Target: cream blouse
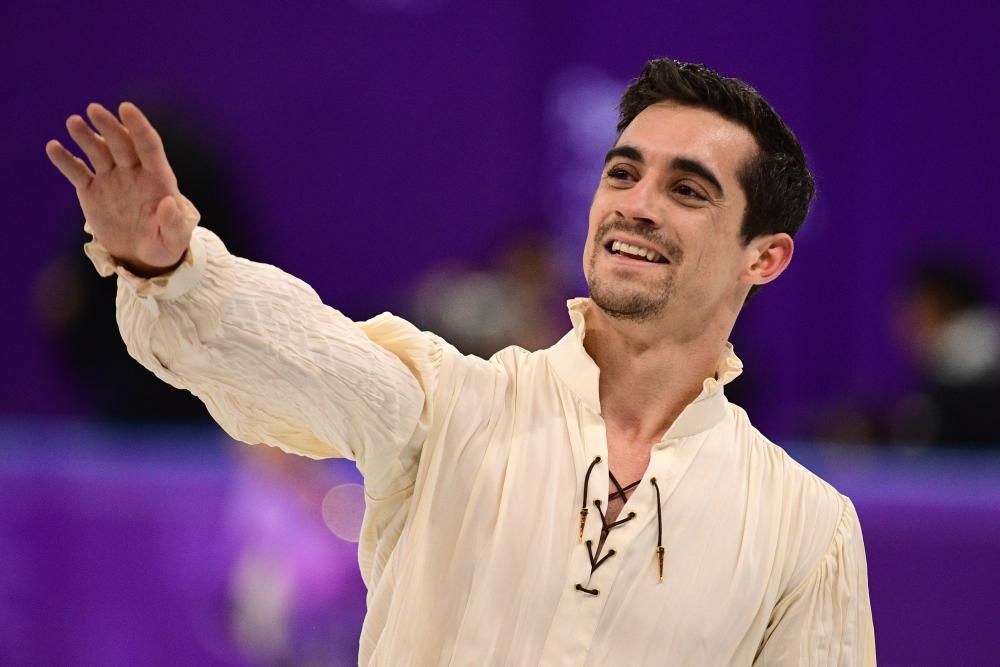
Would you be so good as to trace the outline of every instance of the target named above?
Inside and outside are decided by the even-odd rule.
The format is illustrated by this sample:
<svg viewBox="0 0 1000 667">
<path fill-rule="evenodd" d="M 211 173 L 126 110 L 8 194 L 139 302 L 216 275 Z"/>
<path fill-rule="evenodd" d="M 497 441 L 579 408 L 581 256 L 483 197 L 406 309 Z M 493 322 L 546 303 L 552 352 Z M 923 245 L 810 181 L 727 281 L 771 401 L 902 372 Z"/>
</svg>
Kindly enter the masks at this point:
<svg viewBox="0 0 1000 667">
<path fill-rule="evenodd" d="M 96 241 L 86 249 L 101 274 L 119 273 L 117 316 L 129 353 L 161 379 L 196 394 L 231 437 L 314 458 L 345 457 L 355 461 L 365 480 L 367 506 L 359 549 L 359 565 L 368 589 L 368 611 L 360 642 L 361 665 L 874 665 L 875 657 L 864 548 L 857 514 L 851 502 L 754 430 L 743 410 L 727 401 L 722 386 L 742 371 L 730 347 L 704 388 L 653 448 L 648 468 L 597 553 L 609 494 L 606 435 L 598 396 L 598 368 L 582 346 L 587 299 L 569 301 L 572 330 L 553 347 L 533 353 L 511 347 L 486 360 L 463 355 L 441 339 L 387 313 L 357 324 L 323 303 L 308 285 L 274 267 L 231 256 L 213 233 L 198 227 L 183 264 L 171 275 L 143 281 L 118 265 Z M 658 542 L 663 546 L 661 582 Z"/>
</svg>

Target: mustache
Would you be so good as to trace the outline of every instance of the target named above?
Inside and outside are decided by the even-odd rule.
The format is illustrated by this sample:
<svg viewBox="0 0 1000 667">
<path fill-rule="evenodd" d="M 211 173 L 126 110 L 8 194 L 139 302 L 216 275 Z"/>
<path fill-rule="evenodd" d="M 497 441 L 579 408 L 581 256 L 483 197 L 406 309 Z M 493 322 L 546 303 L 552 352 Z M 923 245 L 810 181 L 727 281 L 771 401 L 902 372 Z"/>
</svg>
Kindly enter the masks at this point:
<svg viewBox="0 0 1000 667">
<path fill-rule="evenodd" d="M 654 232 L 646 226 L 629 223 L 623 219 L 615 219 L 600 225 L 597 230 L 596 239 L 597 245 L 604 245 L 607 237 L 613 232 L 626 232 L 631 235 L 638 237 L 650 242 L 663 251 L 667 259 L 672 263 L 679 263 L 682 259 L 684 254 L 682 249 L 669 239 Z"/>
</svg>

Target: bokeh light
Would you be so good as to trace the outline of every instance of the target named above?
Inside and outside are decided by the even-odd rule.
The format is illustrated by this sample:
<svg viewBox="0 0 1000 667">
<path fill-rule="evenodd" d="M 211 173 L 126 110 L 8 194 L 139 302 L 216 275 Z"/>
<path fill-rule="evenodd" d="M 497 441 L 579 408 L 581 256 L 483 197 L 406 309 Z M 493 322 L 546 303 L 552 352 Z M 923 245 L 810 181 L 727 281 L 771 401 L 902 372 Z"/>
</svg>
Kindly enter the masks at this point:
<svg viewBox="0 0 1000 667">
<path fill-rule="evenodd" d="M 365 499 L 363 486 L 355 483 L 347 483 L 334 486 L 325 495 L 322 502 L 322 514 L 324 522 L 333 534 L 342 540 L 354 543 L 359 541 L 365 506 Z"/>
</svg>

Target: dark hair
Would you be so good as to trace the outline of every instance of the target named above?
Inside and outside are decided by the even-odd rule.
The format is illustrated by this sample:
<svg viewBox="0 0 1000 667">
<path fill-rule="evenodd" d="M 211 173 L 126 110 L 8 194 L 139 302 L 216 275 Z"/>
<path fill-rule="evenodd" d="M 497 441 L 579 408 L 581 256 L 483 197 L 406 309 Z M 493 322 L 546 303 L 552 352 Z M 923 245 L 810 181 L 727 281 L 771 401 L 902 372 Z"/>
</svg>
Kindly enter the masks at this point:
<svg viewBox="0 0 1000 667">
<path fill-rule="evenodd" d="M 782 232 L 794 236 L 803 223 L 815 192 L 814 180 L 808 169 L 804 153 L 797 139 L 766 101 L 750 86 L 736 78 L 725 78 L 703 65 L 678 62 L 668 58 L 647 61 L 640 76 L 629 85 L 619 102 L 619 119 L 617 130 L 619 136 L 643 109 L 658 102 L 671 101 L 682 105 L 710 110 L 746 128 L 755 138 L 760 150 L 742 169 L 738 177 L 747 198 L 747 207 L 741 230 L 744 244 L 761 235 Z"/>
</svg>

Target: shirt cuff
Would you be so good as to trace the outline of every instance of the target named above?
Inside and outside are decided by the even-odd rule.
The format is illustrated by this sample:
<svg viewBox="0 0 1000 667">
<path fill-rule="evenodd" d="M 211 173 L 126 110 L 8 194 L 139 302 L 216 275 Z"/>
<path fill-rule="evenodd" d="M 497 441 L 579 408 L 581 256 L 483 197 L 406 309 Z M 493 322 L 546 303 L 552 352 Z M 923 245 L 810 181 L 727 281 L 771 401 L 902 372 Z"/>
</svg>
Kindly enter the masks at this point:
<svg viewBox="0 0 1000 667">
<path fill-rule="evenodd" d="M 92 240 L 84 245 L 84 251 L 101 277 L 107 277 L 117 274 L 123 283 L 130 287 L 138 297 L 152 297 L 163 300 L 169 300 L 179 298 L 197 284 L 204 272 L 207 251 L 200 228 L 196 227 L 193 232 L 190 244 L 183 257 L 179 266 L 171 271 L 151 278 L 143 278 L 131 272 L 114 257 L 93 236 L 92 228 L 87 221 L 84 226 L 84 231 L 92 236 Z M 197 219 L 198 212 L 185 198 L 182 205 Z"/>
</svg>

